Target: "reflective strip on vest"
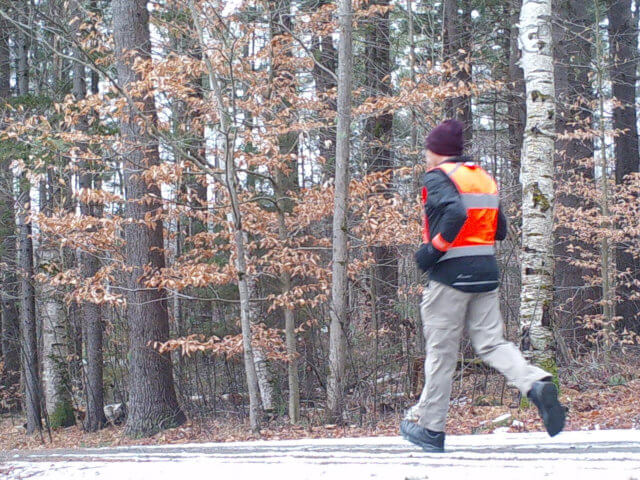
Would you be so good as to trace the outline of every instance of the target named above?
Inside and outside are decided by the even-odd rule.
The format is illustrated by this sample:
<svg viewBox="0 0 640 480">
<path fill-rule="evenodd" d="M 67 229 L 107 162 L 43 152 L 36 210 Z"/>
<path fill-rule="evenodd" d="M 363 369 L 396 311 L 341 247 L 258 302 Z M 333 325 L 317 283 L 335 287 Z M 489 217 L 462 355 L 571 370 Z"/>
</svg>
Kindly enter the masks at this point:
<svg viewBox="0 0 640 480">
<path fill-rule="evenodd" d="M 493 245 L 479 245 L 477 246 L 471 246 L 453 247 L 448 250 L 438 261 L 439 262 L 455 258 L 471 256 L 495 255 L 495 249 Z"/>
<path fill-rule="evenodd" d="M 497 226 L 499 203 L 498 189 L 494 179 L 484 170 L 476 164 L 470 163 L 446 163 L 436 167 L 446 174 L 456 187 L 467 213 L 467 218 L 456 238 L 448 245 L 441 245 L 445 254 L 437 261 L 440 262 L 455 258 L 474 256 L 494 255 L 495 234 Z"/>
<path fill-rule="evenodd" d="M 462 201 L 466 209 L 497 209 L 499 206 L 499 196 L 496 194 L 468 194 L 461 194 Z"/>
</svg>

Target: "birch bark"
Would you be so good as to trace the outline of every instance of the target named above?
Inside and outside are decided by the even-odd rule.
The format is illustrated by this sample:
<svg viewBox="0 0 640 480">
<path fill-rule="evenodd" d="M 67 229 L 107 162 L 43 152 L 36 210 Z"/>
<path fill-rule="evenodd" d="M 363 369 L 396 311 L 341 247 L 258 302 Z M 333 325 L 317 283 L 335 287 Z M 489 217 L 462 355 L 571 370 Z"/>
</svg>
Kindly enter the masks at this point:
<svg viewBox="0 0 640 480">
<path fill-rule="evenodd" d="M 520 320 L 523 348 L 537 365 L 552 367 L 554 360 L 553 337 L 550 319 L 550 310 L 553 282 L 553 211 L 554 199 L 553 170 L 555 127 L 555 99 L 553 53 L 551 19 L 551 0 L 524 0 L 521 8 L 519 28 L 519 42 L 522 54 L 520 64 L 523 70 L 526 90 L 526 122 L 521 162 L 522 206 L 523 225 L 522 230 L 522 282 Z"/>
<path fill-rule="evenodd" d="M 41 396 L 38 359 L 35 295 L 35 289 L 33 283 L 34 268 L 33 263 L 32 225 L 29 219 L 30 211 L 30 186 L 23 173 L 20 179 L 20 187 L 18 221 L 19 243 L 20 295 L 20 347 L 23 383 L 25 392 L 25 406 L 27 421 L 27 434 L 32 434 L 42 430 Z"/>
<path fill-rule="evenodd" d="M 44 282 L 39 289 L 40 306 L 39 315 L 42 321 L 42 378 L 46 410 L 52 428 L 67 427 L 75 424 L 70 392 L 68 364 L 67 332 L 65 314 L 62 301 L 56 288 Z M 60 260 L 60 256 L 52 246 L 44 244 L 40 251 L 40 269 L 45 271 L 55 266 Z"/>
</svg>

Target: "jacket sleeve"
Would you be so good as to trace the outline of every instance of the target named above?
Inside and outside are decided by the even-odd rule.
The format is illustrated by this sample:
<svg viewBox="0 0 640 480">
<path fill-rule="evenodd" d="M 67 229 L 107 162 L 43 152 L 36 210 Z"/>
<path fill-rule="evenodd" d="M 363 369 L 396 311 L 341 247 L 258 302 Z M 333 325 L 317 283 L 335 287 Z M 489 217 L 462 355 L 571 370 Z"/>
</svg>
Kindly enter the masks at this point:
<svg viewBox="0 0 640 480">
<path fill-rule="evenodd" d="M 467 218 L 466 210 L 457 190 L 449 178 L 442 172 L 436 170 L 428 173 L 425 177 L 425 183 L 428 193 L 428 202 L 426 208 L 426 212 L 430 225 L 436 216 L 438 216 L 437 229 L 431 231 L 431 240 L 428 244 L 423 243 L 415 254 L 415 260 L 421 270 L 425 272 L 429 270 L 447 250 L 449 246 L 456 238 Z"/>
<path fill-rule="evenodd" d="M 431 232 L 432 239 L 431 244 L 437 249 L 444 252 L 455 239 L 459 233 L 467 219 L 467 212 L 459 193 L 451 180 L 442 172 L 437 170 L 428 173 L 425 177 L 425 181 L 429 194 L 429 201 L 427 206 L 428 214 L 433 211 L 432 215 L 438 214 L 440 218 L 437 226 L 437 230 Z"/>
<path fill-rule="evenodd" d="M 500 204 L 498 214 L 498 220 L 496 234 L 495 236 L 496 240 L 501 241 L 505 239 L 507 235 L 508 231 L 508 222 L 501 205 Z"/>
</svg>

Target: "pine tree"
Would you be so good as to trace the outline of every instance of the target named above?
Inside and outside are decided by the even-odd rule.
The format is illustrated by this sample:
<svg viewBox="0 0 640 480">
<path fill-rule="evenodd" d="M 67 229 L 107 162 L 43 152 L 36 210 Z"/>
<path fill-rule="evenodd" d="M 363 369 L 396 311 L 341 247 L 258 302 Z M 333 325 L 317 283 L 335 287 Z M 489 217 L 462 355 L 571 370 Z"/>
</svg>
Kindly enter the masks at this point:
<svg viewBox="0 0 640 480">
<path fill-rule="evenodd" d="M 614 141 L 615 159 L 615 178 L 617 186 L 624 184 L 630 174 L 640 172 L 640 157 L 638 137 L 636 102 L 636 88 L 638 61 L 638 33 L 637 16 L 632 13 L 630 0 L 609 0 L 608 27 L 610 46 L 610 73 L 613 97 L 617 101 L 613 117 L 613 129 L 622 133 L 616 136 Z M 618 288 L 622 297 L 615 310 L 615 314 L 623 319 L 625 326 L 640 332 L 640 302 L 632 298 L 637 295 L 637 287 L 632 283 L 640 281 L 640 263 L 629 250 L 630 245 L 621 244 L 616 247 L 616 269 L 623 274 Z"/>
<path fill-rule="evenodd" d="M 126 432 L 132 436 L 149 436 L 161 429 L 177 426 L 184 422 L 185 417 L 178 405 L 174 388 L 171 359 L 168 353 L 160 354 L 153 349 L 153 342 L 165 341 L 169 334 L 166 293 L 162 290 L 146 287 L 145 282 L 149 275 L 165 266 L 163 238 L 163 224 L 161 220 L 153 220 L 150 225 L 143 221 L 159 212 L 161 195 L 157 186 L 147 184 L 141 173 L 160 162 L 157 141 L 152 135 L 157 116 L 153 97 L 133 91 L 120 121 L 125 189 L 127 198 L 126 216 L 132 220 L 124 226 L 126 264 L 131 268 L 127 288 L 127 320 L 129 328 L 129 399 Z M 127 91 L 142 79 L 133 66 L 136 60 L 147 61 L 150 57 L 149 15 L 146 0 L 114 0 L 113 5 L 113 18 L 117 73 L 120 86 Z"/>
</svg>

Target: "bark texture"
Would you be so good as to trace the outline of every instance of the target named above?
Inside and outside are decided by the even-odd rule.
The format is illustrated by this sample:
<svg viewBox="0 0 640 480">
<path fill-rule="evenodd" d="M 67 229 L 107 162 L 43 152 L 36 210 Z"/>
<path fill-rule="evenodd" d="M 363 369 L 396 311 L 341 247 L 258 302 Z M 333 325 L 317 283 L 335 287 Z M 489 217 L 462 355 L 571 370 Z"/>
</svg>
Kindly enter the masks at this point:
<svg viewBox="0 0 640 480">
<path fill-rule="evenodd" d="M 509 4 L 509 14 L 510 18 L 509 27 L 510 36 L 509 41 L 509 80 L 513 86 L 510 89 L 510 99 L 508 109 L 508 121 L 510 164 L 511 164 L 515 182 L 519 182 L 519 177 L 521 166 L 520 160 L 524 135 L 524 128 L 526 121 L 526 113 L 525 90 L 524 78 L 522 69 L 519 64 L 520 57 L 521 53 L 518 44 L 518 33 L 517 23 L 519 14 L 521 7 L 522 0 L 511 0 Z M 521 203 L 518 199 L 517 204 Z"/>
<path fill-rule="evenodd" d="M 32 228 L 28 217 L 30 213 L 30 205 L 29 184 L 24 176 L 20 182 L 20 190 L 18 223 L 19 227 L 19 246 L 20 294 L 21 299 L 20 310 L 20 341 L 22 372 L 25 394 L 25 409 L 27 420 L 27 434 L 32 434 L 42 429 L 41 394 L 37 341 L 36 311 L 35 300 L 35 288 L 33 282 L 34 269 L 33 256 Z"/>
<path fill-rule="evenodd" d="M 19 95 L 26 95 L 29 91 L 29 40 L 27 34 L 23 32 L 19 32 L 16 37 L 17 61 L 17 88 Z"/>
<path fill-rule="evenodd" d="M 389 10 L 368 18 L 371 23 L 367 30 L 365 57 L 365 70 L 368 74 L 366 80 L 367 94 L 374 97 L 391 95 L 391 75 L 392 71 L 390 53 L 391 48 Z M 365 160 L 367 164 L 367 172 L 376 172 L 385 171 L 393 168 L 392 142 L 393 138 L 393 113 L 388 112 L 366 118 L 364 131 L 366 144 Z M 373 280 L 376 284 L 375 289 L 378 294 L 379 308 L 383 318 L 393 325 L 396 321 L 394 309 L 397 299 L 398 271 L 397 253 L 394 247 L 379 245 L 375 245 L 373 251 L 376 264 Z M 389 0 L 377 0 L 370 4 L 389 7 Z M 385 193 L 390 193 L 392 185 L 387 183 Z"/>
<path fill-rule="evenodd" d="M 316 91 L 316 96 L 326 102 L 327 108 L 334 112 L 337 108 L 336 101 L 334 96 L 329 96 L 326 94 L 337 86 L 337 81 L 336 77 L 329 74 L 329 72 L 336 72 L 338 52 L 334 46 L 333 41 L 330 35 L 317 36 L 314 40 L 314 56 L 317 63 L 314 64 L 313 75 Z M 324 180 L 331 178 L 331 167 L 335 165 L 336 146 L 335 141 L 335 124 L 332 128 L 328 127 L 318 128 L 318 149 L 320 154 L 326 161 L 324 172 Z M 318 0 L 316 5 L 319 8 L 328 3 L 328 0 Z"/>
<path fill-rule="evenodd" d="M 551 20 L 551 0 L 523 0 L 519 23 L 521 55 L 521 64 L 525 78 L 527 115 L 521 163 L 522 203 L 522 282 L 520 320 L 523 347 L 537 364 L 544 366 L 555 360 L 550 314 L 553 280 L 553 207 L 554 201 L 553 170 L 555 123 L 555 101 L 552 33 Z"/>
<path fill-rule="evenodd" d="M 42 429 L 42 415 L 41 406 L 42 396 L 38 356 L 36 313 L 36 298 L 34 282 L 34 254 L 30 216 L 31 211 L 30 184 L 23 172 L 19 179 L 18 216 L 18 235 L 19 249 L 18 264 L 20 280 L 20 337 L 21 369 L 24 388 L 25 392 L 24 399 L 27 422 L 27 434 L 32 434 Z M 17 48 L 18 62 L 17 75 L 18 96 L 24 96 L 29 94 L 29 80 L 28 59 L 29 51 L 26 34 L 18 34 Z"/>
<path fill-rule="evenodd" d="M 278 140 L 279 152 L 283 159 L 293 156 L 294 157 L 275 172 L 274 190 L 278 220 L 278 232 L 281 243 L 286 246 L 288 235 L 286 221 L 286 216 L 291 214 L 293 207 L 290 197 L 294 190 L 299 190 L 297 154 L 298 150 L 298 131 L 289 131 L 279 136 Z M 283 312 L 285 328 L 285 339 L 287 352 L 289 359 L 287 363 L 287 375 L 289 391 L 288 400 L 289 421 L 294 424 L 298 423 L 300 419 L 300 396 L 297 351 L 297 340 L 295 330 L 295 311 L 291 308 L 284 308 Z M 293 30 L 293 26 L 290 0 L 275 0 L 274 5 L 274 10 L 272 14 L 272 36 L 274 40 L 280 36 L 285 47 L 285 59 L 289 60 L 292 55 L 292 40 L 290 34 Z M 291 106 L 290 98 L 294 98 L 297 86 L 295 76 L 280 59 L 280 55 L 273 55 L 272 60 L 273 82 L 272 95 L 276 96 L 282 106 L 287 107 Z M 289 294 L 292 285 L 291 276 L 287 271 L 282 271 L 279 276 L 280 290 L 281 294 Z M 277 115 L 283 122 L 294 121 L 281 107 Z"/>
<path fill-rule="evenodd" d="M 156 219 L 151 227 L 141 221 L 148 215 L 155 216 L 162 205 L 148 197 L 160 198 L 161 194 L 157 186 L 147 184 L 141 176 L 145 169 L 159 163 L 158 145 L 149 129 L 158 122 L 153 96 L 137 93 L 133 94 L 133 99 L 142 111 L 135 111 L 133 105 L 128 105 L 128 111 L 121 121 L 121 134 L 123 145 L 123 165 L 126 196 L 126 217 L 132 220 L 124 229 L 126 244 L 125 256 L 126 264 L 133 268 L 128 280 L 127 309 L 130 342 L 129 361 L 129 399 L 126 431 L 129 436 L 144 436 L 151 435 L 162 429 L 174 427 L 184 422 L 185 417 L 178 405 L 174 388 L 171 359 L 169 353 L 159 354 L 153 347 L 153 342 L 167 341 L 169 333 L 167 303 L 165 290 L 145 287 L 146 277 L 165 266 L 162 221 Z M 118 79 L 122 88 L 127 89 L 139 79 L 133 67 L 136 59 L 150 59 L 149 17 L 146 0 L 114 0 L 113 5 L 114 38 Z"/>
<path fill-rule="evenodd" d="M 101 306 L 92 302 L 84 302 L 79 307 L 79 312 L 81 319 L 82 340 L 84 345 L 83 353 L 84 396 L 86 404 L 86 413 L 83 425 L 84 430 L 90 432 L 97 431 L 107 423 L 104 412 L 103 361 L 103 332 Z M 87 93 L 86 72 L 83 62 L 83 53 L 78 49 L 74 49 L 73 80 L 73 96 L 78 100 L 85 98 Z M 79 253 L 79 264 L 82 277 L 88 279 L 92 278 L 100 268 L 100 261 L 94 252 L 84 251 Z M 85 160 L 79 180 L 80 190 L 100 189 L 100 176 L 94 172 L 96 167 Z M 82 215 L 86 217 L 102 217 L 102 206 L 92 203 L 80 202 L 80 210 Z M 77 0 L 73 2 L 76 19 L 72 25 L 73 34 L 80 35 L 79 25 L 82 13 Z M 88 128 L 87 118 L 81 118 L 77 129 L 84 131 Z M 88 146 L 82 143 L 79 150 L 86 154 Z M 92 87 L 97 87 L 97 78 L 92 80 Z"/>
<path fill-rule="evenodd" d="M 69 373 L 68 366 L 67 329 L 65 313 L 62 301 L 56 287 L 44 282 L 39 286 L 39 317 L 42 323 L 42 379 L 46 410 L 51 428 L 67 427 L 75 424 L 75 418 L 72 405 Z M 48 245 L 44 243 L 40 249 L 39 273 L 55 273 L 59 268 L 61 261 L 60 256 L 53 245 Z"/>
<path fill-rule="evenodd" d="M 237 193 L 237 182 L 231 144 L 227 141 L 226 170 L 226 180 L 232 203 L 232 218 L 234 226 L 234 236 L 236 255 L 236 264 L 240 302 L 242 337 L 243 335 L 244 363 L 250 400 L 250 423 L 253 433 L 259 432 L 260 426 L 260 404 L 258 375 L 252 343 L 252 333 L 251 328 L 249 274 L 247 270 L 245 246 L 245 233 L 242 227 L 242 219 L 239 208 L 240 204 Z"/>
<path fill-rule="evenodd" d="M 640 171 L 640 160 L 637 123 L 636 102 L 636 75 L 638 60 L 638 35 L 637 20 L 631 12 L 631 0 L 609 0 L 609 32 L 611 60 L 610 65 L 610 73 L 613 97 L 620 103 L 614 108 L 613 129 L 624 132 L 616 137 L 614 146 L 616 162 L 615 167 L 615 184 L 622 185 L 629 174 Z M 616 246 L 616 267 L 619 272 L 626 272 L 618 286 L 618 293 L 623 298 L 617 303 L 615 315 L 622 317 L 625 327 L 632 329 L 636 332 L 640 331 L 640 300 L 637 293 L 638 287 L 628 286 L 640 281 L 640 260 L 632 255 L 628 250 L 629 245 L 621 244 Z"/>
<path fill-rule="evenodd" d="M 555 5 L 559 20 L 554 28 L 555 69 L 554 73 L 556 97 L 558 102 L 556 127 L 559 134 L 590 128 L 593 123 L 590 103 L 595 99 L 589 74 L 591 68 L 593 12 L 579 0 L 558 0 Z M 592 270 L 571 262 L 578 253 L 569 253 L 568 246 L 573 243 L 585 251 L 594 248 L 573 238 L 572 224 L 560 223 L 555 232 L 554 306 L 555 318 L 558 324 L 568 328 L 573 325 L 577 317 L 596 313 L 595 302 L 600 294 L 598 287 L 586 284 L 585 277 L 595 274 Z M 594 166 L 585 166 L 584 161 L 594 157 L 594 139 L 560 139 L 556 143 L 555 169 L 557 178 L 556 201 L 558 205 L 571 209 L 579 208 L 586 201 L 583 197 L 565 188 L 577 177 L 592 181 L 594 177 Z"/>
<path fill-rule="evenodd" d="M 9 42 L 9 22 L 1 16 L 0 19 L 0 106 L 4 100 L 9 98 L 11 91 L 10 81 L 11 65 Z"/>
<path fill-rule="evenodd" d="M 347 314 L 348 310 L 347 298 L 348 284 L 347 268 L 348 262 L 348 227 L 347 223 L 348 215 L 350 135 L 353 66 L 352 43 L 352 23 L 353 13 L 351 0 L 339 0 L 338 7 L 339 31 L 338 86 L 335 181 L 332 251 L 332 282 L 330 312 L 330 346 L 329 358 L 330 370 L 327 386 L 327 416 L 335 422 L 342 422 L 344 407 L 344 381 L 346 362 L 346 340 L 345 335 L 348 322 Z"/>
<path fill-rule="evenodd" d="M 13 177 L 9 166 L 12 159 L 2 156 L 0 160 L 0 235 L 1 239 L 0 248 L 0 262 L 5 266 L 1 274 L 1 330 L 0 334 L 6 384 L 10 385 L 16 381 L 20 369 L 19 344 L 19 323 L 17 301 L 19 297 L 18 282 L 16 271 L 17 252 L 16 247 L 16 230 L 13 185 Z M 10 97 L 10 77 L 11 73 L 8 22 L 0 17 L 0 132 L 5 126 L 3 116 L 4 102 Z"/>
<path fill-rule="evenodd" d="M 266 412 L 273 412 L 274 408 L 274 381 L 272 373 L 270 369 L 269 362 L 263 349 L 259 345 L 254 345 L 252 351 L 260 395 L 262 408 Z M 257 284 L 257 280 L 254 275 L 247 275 L 247 285 L 249 298 L 258 298 Z M 252 325 L 259 323 L 260 317 L 260 310 L 259 305 L 254 302 L 249 302 L 249 316 Z"/>
</svg>

